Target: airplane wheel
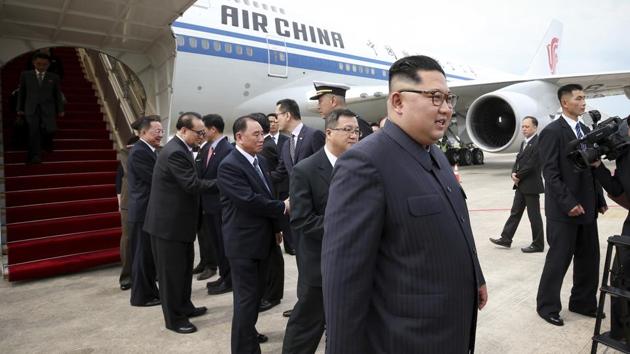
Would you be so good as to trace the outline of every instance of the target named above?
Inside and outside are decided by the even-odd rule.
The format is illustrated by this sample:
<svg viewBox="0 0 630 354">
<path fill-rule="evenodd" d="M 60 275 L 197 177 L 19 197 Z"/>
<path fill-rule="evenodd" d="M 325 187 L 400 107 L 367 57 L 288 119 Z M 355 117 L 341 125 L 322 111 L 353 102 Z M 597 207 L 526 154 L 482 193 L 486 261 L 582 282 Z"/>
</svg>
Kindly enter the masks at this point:
<svg viewBox="0 0 630 354">
<path fill-rule="evenodd" d="M 472 151 L 472 160 L 473 164 L 478 165 L 482 165 L 484 162 L 484 155 L 482 150 L 478 148 L 474 148 Z"/>
<path fill-rule="evenodd" d="M 473 155 L 471 150 L 469 149 L 465 149 L 465 148 L 459 150 L 460 157 L 459 160 L 459 165 L 465 166 L 467 165 L 471 165 L 473 162 Z"/>
<path fill-rule="evenodd" d="M 445 154 L 450 164 L 453 166 L 459 163 L 460 155 L 458 149 L 450 148 L 448 148 Z"/>
</svg>

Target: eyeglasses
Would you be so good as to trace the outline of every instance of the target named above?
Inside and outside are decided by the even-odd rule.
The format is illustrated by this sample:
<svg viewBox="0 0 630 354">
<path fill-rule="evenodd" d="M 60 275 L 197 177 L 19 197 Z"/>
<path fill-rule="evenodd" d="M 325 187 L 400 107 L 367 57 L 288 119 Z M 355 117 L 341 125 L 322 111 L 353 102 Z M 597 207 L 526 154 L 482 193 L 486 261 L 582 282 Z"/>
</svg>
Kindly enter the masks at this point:
<svg viewBox="0 0 630 354">
<path fill-rule="evenodd" d="M 428 95 L 432 98 L 432 102 L 434 106 L 441 106 L 446 100 L 448 107 L 452 108 L 456 105 L 458 97 L 457 95 L 450 93 L 446 94 L 438 90 L 419 90 L 405 89 L 397 91 L 400 93 L 409 92 L 419 94 Z"/>
<path fill-rule="evenodd" d="M 154 134 L 159 135 L 164 133 L 164 130 L 162 129 L 153 129 L 148 131 Z"/>
<path fill-rule="evenodd" d="M 206 135 L 207 134 L 205 129 L 198 130 L 190 129 L 192 131 L 196 133 L 197 135 L 197 136 L 201 137 L 205 137 Z"/>
<path fill-rule="evenodd" d="M 360 129 L 358 128 L 354 128 L 347 126 L 346 127 L 340 128 L 329 128 L 330 130 L 343 131 L 348 135 L 356 134 L 359 137 L 363 136 L 362 135 L 362 133 Z"/>
</svg>

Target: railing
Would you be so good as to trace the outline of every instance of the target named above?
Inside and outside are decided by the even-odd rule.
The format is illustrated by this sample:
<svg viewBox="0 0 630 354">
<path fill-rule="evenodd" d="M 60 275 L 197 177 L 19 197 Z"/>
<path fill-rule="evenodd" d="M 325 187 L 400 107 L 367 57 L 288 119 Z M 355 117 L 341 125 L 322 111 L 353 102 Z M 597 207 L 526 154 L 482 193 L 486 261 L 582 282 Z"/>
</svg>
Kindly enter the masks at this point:
<svg viewBox="0 0 630 354">
<path fill-rule="evenodd" d="M 117 151 L 125 147 L 127 140 L 134 134 L 130 124 L 144 114 L 147 101 L 145 92 L 141 83 L 128 67 L 118 61 L 110 59 L 108 55 L 90 49 L 78 49 L 79 56 L 84 64 L 89 79 L 96 84 L 98 95 L 104 107 L 106 116 L 112 129 Z"/>
</svg>

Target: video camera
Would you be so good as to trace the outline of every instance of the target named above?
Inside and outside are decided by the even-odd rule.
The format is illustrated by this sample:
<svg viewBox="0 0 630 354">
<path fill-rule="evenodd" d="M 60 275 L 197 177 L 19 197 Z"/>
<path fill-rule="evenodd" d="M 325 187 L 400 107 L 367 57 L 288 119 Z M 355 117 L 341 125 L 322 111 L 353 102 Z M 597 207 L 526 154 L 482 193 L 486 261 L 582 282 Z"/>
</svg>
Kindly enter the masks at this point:
<svg viewBox="0 0 630 354">
<path fill-rule="evenodd" d="M 630 144 L 630 139 L 627 132 L 628 128 L 628 120 L 630 116 L 625 118 L 613 117 L 607 119 L 598 124 L 597 123 L 601 117 L 599 111 L 594 110 L 589 112 L 594 123 L 594 129 L 580 139 L 576 139 L 570 142 L 568 148 L 569 152 L 567 156 L 574 164 L 577 169 L 588 169 L 592 163 L 598 160 L 603 156 L 609 160 L 615 160 L 626 152 Z"/>
</svg>

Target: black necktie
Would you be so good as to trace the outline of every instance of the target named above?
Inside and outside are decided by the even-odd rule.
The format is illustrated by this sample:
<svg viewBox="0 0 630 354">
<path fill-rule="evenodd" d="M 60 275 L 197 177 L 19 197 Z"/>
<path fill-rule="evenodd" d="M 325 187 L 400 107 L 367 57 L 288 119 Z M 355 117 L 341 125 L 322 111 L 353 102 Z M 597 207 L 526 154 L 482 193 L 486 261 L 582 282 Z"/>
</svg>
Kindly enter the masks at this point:
<svg viewBox="0 0 630 354">
<path fill-rule="evenodd" d="M 40 86 L 42 85 L 44 73 L 40 72 L 37 72 L 37 76 L 38 82 Z"/>
<path fill-rule="evenodd" d="M 525 149 L 527 143 L 524 139 L 521 144 L 521 146 L 519 152 L 519 153 L 523 152 L 524 148 Z"/>
</svg>

